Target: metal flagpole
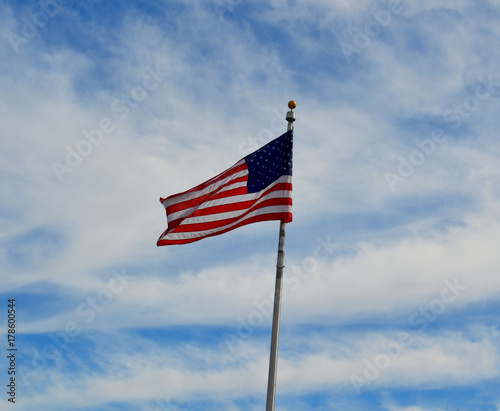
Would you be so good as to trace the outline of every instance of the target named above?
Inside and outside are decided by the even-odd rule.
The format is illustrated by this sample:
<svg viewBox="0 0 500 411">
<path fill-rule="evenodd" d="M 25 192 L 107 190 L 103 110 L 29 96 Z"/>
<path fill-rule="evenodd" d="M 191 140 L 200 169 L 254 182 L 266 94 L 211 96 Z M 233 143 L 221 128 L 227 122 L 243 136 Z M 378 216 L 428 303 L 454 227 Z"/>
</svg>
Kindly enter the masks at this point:
<svg viewBox="0 0 500 411">
<path fill-rule="evenodd" d="M 273 315 L 271 343 L 270 356 L 267 396 L 266 411 L 274 411 L 275 403 L 276 380 L 277 374 L 278 349 L 280 321 L 281 303 L 283 276 L 283 271 L 285 264 L 285 254 L 284 249 L 285 245 L 286 223 L 282 220 L 280 226 L 276 274 L 275 293 Z M 288 106 L 291 110 L 287 112 L 286 119 L 288 122 L 288 131 L 292 130 L 295 119 L 295 114 L 293 110 L 296 106 L 295 101 L 289 101 Z"/>
</svg>

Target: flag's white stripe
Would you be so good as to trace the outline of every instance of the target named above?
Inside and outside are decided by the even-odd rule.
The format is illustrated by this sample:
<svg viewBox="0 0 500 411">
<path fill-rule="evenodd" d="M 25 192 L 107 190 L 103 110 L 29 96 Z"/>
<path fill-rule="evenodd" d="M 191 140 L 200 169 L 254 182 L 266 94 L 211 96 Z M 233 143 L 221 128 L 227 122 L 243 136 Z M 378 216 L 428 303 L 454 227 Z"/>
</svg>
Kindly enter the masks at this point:
<svg viewBox="0 0 500 411">
<path fill-rule="evenodd" d="M 245 163 L 245 159 L 244 158 L 240 160 L 228 169 L 225 170 L 220 173 L 219 174 L 203 183 L 201 184 L 206 184 L 216 180 L 218 178 L 222 175 L 228 172 L 234 168 L 239 166 L 244 163 Z"/>
<path fill-rule="evenodd" d="M 244 209 L 228 212 L 218 213 L 200 216 L 187 218 L 179 225 L 202 223 L 228 219 L 237 217 L 242 215 L 248 211 L 248 208 Z M 280 190 L 278 191 L 274 191 L 264 196 L 257 201 L 255 203 L 252 207 L 268 199 L 277 198 L 291 198 L 291 191 L 287 190 Z M 234 196 L 237 197 L 247 197 L 245 196 Z"/>
<path fill-rule="evenodd" d="M 280 177 L 272 183 L 265 187 L 265 188 L 258 192 L 241 195 L 236 195 L 219 199 L 212 200 L 206 201 L 199 205 L 198 209 L 201 209 L 215 206 L 220 205 L 253 200 L 260 196 L 266 191 L 281 183 L 291 183 L 292 179 L 292 176 L 286 175 Z M 240 183 L 244 186 L 247 186 L 247 182 Z"/>
<path fill-rule="evenodd" d="M 264 214 L 281 213 L 292 213 L 292 205 L 284 205 L 282 206 L 272 206 L 260 208 L 250 213 L 243 218 L 236 221 L 230 224 L 219 227 L 209 230 L 190 232 L 174 233 L 170 233 L 160 239 L 161 240 L 177 240 L 198 238 L 203 237 L 225 230 L 234 226 L 246 220 L 256 216 Z"/>
<path fill-rule="evenodd" d="M 185 209 L 172 213 L 167 214 L 167 218 L 168 222 L 187 217 L 198 208 L 205 208 L 204 204 L 211 203 L 216 203 L 220 201 L 222 205 L 222 200 L 230 199 L 236 196 L 231 196 L 216 200 L 206 201 L 198 205 Z M 242 187 L 246 187 L 247 183 L 246 181 L 242 182 L 239 182 L 231 184 L 217 191 L 219 193 L 230 190 Z"/>
<path fill-rule="evenodd" d="M 166 208 L 172 205 L 176 204 L 202 196 L 207 194 L 216 190 L 223 185 L 232 180 L 243 176 L 248 175 L 248 168 L 242 170 L 223 179 L 217 181 L 207 186 L 201 190 L 193 191 L 182 194 L 169 198 L 165 199 L 163 204 Z M 225 172 L 227 172 L 243 163 L 240 161 L 232 167 Z"/>
<path fill-rule="evenodd" d="M 239 202 L 247 201 L 251 201 L 256 199 L 260 196 L 266 191 L 280 183 L 291 183 L 292 179 L 292 176 L 286 175 L 280 177 L 274 182 L 262 190 L 258 192 L 241 195 L 237 195 L 214 200 L 206 201 L 199 205 L 167 215 L 168 219 L 168 222 L 176 220 L 182 218 L 187 217 L 193 212 L 197 209 L 202 209 L 215 206 L 234 203 Z M 245 182 L 235 183 L 235 184 L 230 186 L 244 186 L 248 183 Z"/>
</svg>

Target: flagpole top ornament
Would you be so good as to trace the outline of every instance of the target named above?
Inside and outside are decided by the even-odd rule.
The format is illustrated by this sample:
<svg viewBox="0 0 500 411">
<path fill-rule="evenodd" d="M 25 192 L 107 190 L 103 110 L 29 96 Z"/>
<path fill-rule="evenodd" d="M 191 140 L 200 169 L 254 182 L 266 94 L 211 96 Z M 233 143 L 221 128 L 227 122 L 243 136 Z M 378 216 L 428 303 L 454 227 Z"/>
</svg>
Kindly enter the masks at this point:
<svg viewBox="0 0 500 411">
<path fill-rule="evenodd" d="M 288 123 L 288 130 L 292 130 L 290 129 L 293 128 L 293 123 L 295 120 L 295 113 L 292 109 L 296 108 L 296 102 L 292 100 L 293 101 L 289 101 L 288 106 L 290 109 L 291 110 L 287 112 L 286 116 L 286 120 Z"/>
</svg>

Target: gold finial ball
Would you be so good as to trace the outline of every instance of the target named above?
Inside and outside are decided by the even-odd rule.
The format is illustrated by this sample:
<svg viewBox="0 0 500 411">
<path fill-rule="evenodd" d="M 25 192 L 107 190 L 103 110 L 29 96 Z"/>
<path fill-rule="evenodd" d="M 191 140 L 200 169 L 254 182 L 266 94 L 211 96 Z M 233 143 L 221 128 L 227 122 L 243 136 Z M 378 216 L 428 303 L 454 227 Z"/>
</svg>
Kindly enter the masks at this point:
<svg viewBox="0 0 500 411">
<path fill-rule="evenodd" d="M 292 111 L 295 107 L 296 109 L 296 105 L 297 105 L 295 101 L 291 100 L 293 101 L 289 101 L 288 106 Z"/>
</svg>

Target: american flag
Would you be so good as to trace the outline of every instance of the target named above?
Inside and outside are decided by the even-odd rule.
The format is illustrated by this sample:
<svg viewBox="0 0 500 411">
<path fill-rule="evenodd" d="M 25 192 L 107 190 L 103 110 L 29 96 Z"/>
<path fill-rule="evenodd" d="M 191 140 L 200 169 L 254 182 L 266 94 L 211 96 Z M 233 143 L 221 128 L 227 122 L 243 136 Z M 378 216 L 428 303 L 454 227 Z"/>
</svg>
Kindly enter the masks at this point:
<svg viewBox="0 0 500 411">
<path fill-rule="evenodd" d="M 159 238 L 157 246 L 191 243 L 204 238 L 221 234 L 247 224 L 263 221 L 280 220 L 288 223 L 292 221 L 292 163 L 293 129 L 284 134 L 239 161 L 231 167 L 213 178 L 187 191 L 160 199 L 167 212 L 168 227 Z"/>
</svg>

